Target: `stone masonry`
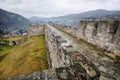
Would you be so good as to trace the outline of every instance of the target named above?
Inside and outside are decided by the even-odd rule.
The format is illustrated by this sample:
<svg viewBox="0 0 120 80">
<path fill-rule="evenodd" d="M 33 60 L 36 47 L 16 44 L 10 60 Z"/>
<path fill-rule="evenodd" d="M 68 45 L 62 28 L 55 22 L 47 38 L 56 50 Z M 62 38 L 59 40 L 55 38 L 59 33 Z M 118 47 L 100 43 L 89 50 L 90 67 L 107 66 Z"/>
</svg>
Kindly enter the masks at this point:
<svg viewBox="0 0 120 80">
<path fill-rule="evenodd" d="M 69 26 L 65 27 L 66 26 L 50 23 L 45 26 L 45 25 L 38 29 L 38 28 L 33 29 L 31 34 L 31 32 L 30 31 L 30 36 L 34 35 L 34 31 L 35 33 L 35 35 L 43 35 L 42 32 L 45 34 L 45 37 L 48 50 L 48 61 L 49 69 L 32 73 L 30 74 L 22 75 L 12 78 L 7 79 L 10 80 L 120 80 L 120 72 L 119 67 L 120 65 L 119 60 L 114 62 L 114 61 L 111 60 L 117 60 L 115 56 L 119 56 L 120 44 L 120 32 L 120 26 L 119 22 L 108 22 L 104 21 L 100 22 L 94 21 L 81 21 L 80 24 L 81 25 L 77 28 L 73 28 Z M 93 55 L 92 53 L 90 56 L 89 51 L 84 51 L 82 48 L 82 51 L 75 49 L 73 45 L 71 44 L 65 39 L 55 31 L 54 31 L 52 27 L 67 33 L 65 34 L 68 34 L 77 37 L 78 39 L 82 39 L 86 41 L 87 42 L 91 43 L 106 50 L 106 51 L 110 51 L 108 55 L 108 52 L 103 52 L 105 53 L 109 56 L 113 58 L 115 59 L 113 59 L 106 57 L 100 57 L 96 54 L 101 54 L 101 51 Z M 94 50 L 91 52 L 94 53 Z M 92 57 L 95 56 L 97 57 Z M 92 58 L 94 59 L 89 59 Z M 40 30 L 40 34 L 39 32 Z"/>
<path fill-rule="evenodd" d="M 52 32 L 49 28 L 46 27 L 45 32 L 45 36 L 47 44 L 48 50 L 49 50 L 48 52 L 49 56 L 48 54 L 50 60 L 49 60 L 50 62 L 49 63 L 50 69 L 39 72 L 37 72 L 30 74 L 22 75 L 12 78 L 7 79 L 10 80 L 99 80 L 99 78 L 101 74 L 97 68 L 96 68 L 92 62 L 86 59 L 86 57 L 82 55 L 79 51 L 74 50 L 72 45 L 69 44 L 65 44 L 68 42 L 61 37 L 61 36 L 56 33 Z"/>
<path fill-rule="evenodd" d="M 95 45 L 104 49 L 113 53 L 115 54 L 106 54 L 109 56 L 115 58 L 113 57 L 119 56 L 120 58 L 120 22 L 118 21 L 80 21 L 79 26 L 77 28 L 69 27 L 71 26 L 66 26 L 55 24 L 49 23 L 52 25 L 62 30 L 63 31 L 64 31 L 78 38 L 79 39 L 81 39 L 93 44 L 94 45 Z"/>
</svg>

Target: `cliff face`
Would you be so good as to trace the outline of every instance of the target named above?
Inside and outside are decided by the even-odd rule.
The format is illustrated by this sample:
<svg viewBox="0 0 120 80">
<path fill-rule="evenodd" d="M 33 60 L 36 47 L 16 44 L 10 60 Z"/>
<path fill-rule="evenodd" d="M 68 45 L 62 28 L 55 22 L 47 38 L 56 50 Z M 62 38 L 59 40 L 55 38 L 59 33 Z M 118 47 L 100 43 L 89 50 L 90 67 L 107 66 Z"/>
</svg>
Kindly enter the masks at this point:
<svg viewBox="0 0 120 80">
<path fill-rule="evenodd" d="M 91 43 L 107 50 L 115 53 L 115 55 L 120 56 L 120 22 L 114 21 L 99 21 L 101 22 L 93 21 L 81 21 L 78 28 L 77 27 L 77 31 L 78 29 L 77 34 L 78 32 L 77 36 L 79 39 L 83 39 L 89 42 L 90 43 Z"/>
</svg>

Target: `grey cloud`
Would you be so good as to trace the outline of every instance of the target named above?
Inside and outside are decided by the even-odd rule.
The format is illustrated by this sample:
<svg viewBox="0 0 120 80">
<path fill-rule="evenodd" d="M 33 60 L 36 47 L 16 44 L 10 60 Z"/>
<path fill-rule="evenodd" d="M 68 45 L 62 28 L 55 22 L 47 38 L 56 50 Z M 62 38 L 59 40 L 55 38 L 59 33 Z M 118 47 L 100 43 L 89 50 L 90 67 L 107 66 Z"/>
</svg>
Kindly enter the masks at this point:
<svg viewBox="0 0 120 80">
<path fill-rule="evenodd" d="M 0 8 L 2 8 L 6 10 L 14 12 L 22 15 L 28 17 L 34 16 L 45 17 L 45 16 L 48 17 L 58 16 L 70 14 L 78 13 L 90 10 L 99 9 L 106 9 L 110 10 L 115 9 L 119 9 L 120 7 L 120 0 L 0 0 Z"/>
</svg>

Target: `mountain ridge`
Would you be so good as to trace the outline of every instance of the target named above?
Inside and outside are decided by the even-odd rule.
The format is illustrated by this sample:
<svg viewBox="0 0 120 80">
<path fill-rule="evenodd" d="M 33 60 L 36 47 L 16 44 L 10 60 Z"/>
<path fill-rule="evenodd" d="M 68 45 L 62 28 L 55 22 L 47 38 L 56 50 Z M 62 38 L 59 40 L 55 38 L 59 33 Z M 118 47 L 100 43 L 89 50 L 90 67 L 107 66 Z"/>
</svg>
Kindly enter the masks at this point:
<svg viewBox="0 0 120 80">
<path fill-rule="evenodd" d="M 5 29 L 9 29 L 7 30 L 12 29 L 22 28 L 31 23 L 30 22 L 30 21 L 24 17 L 18 14 L 7 11 L 0 8 L 0 21 L 2 24 L 0 27 L 0 28 Z"/>
<path fill-rule="evenodd" d="M 63 16 L 56 17 L 46 18 L 42 18 L 42 19 L 38 17 L 36 17 L 37 20 L 35 21 L 35 16 L 34 18 L 33 22 L 34 21 L 35 22 L 44 21 L 47 22 L 45 21 L 49 22 L 48 21 L 58 22 L 64 24 L 64 22 L 69 22 L 74 21 L 78 20 L 76 21 L 81 20 L 101 20 L 99 21 L 104 20 L 110 20 L 108 19 L 116 20 L 120 21 L 120 10 L 111 10 L 97 9 L 98 10 L 93 10 L 89 11 L 76 14 L 71 14 Z M 30 21 L 32 21 L 31 19 L 33 18 L 31 18 Z"/>
</svg>

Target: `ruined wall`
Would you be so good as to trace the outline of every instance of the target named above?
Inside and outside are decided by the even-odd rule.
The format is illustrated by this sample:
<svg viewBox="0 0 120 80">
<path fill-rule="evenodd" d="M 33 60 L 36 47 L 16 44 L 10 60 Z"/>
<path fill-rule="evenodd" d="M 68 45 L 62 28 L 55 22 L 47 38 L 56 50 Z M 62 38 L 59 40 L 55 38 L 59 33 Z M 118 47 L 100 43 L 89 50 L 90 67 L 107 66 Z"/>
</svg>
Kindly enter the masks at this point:
<svg viewBox="0 0 120 80">
<path fill-rule="evenodd" d="M 50 28 L 51 27 L 45 29 L 45 35 L 47 46 L 49 51 L 48 52 L 50 58 L 51 68 L 58 68 L 59 71 L 61 67 L 65 67 L 68 68 L 70 65 L 70 67 L 72 66 L 76 67 L 77 71 L 78 70 L 82 68 L 85 70 L 89 78 L 90 77 L 95 77 L 95 75 L 97 79 L 97 76 L 100 76 L 100 74 L 95 66 L 90 61 L 86 59 L 87 58 L 83 56 L 82 53 L 78 52 L 79 51 L 74 50 L 73 46 L 65 40 L 59 35 L 50 29 Z M 76 74 L 80 74 L 78 73 L 80 72 L 76 73 Z M 50 26 L 49 24 L 48 26 Z M 65 68 L 61 68 L 63 69 Z"/>
<path fill-rule="evenodd" d="M 115 68 L 109 67 L 110 68 L 106 69 L 105 63 L 99 65 L 99 62 L 97 57 L 98 64 L 94 65 L 96 64 L 89 61 L 91 60 L 88 58 L 86 60 L 86 56 L 82 55 L 85 53 L 78 51 L 74 50 L 73 46 L 65 40 L 53 30 L 52 29 L 48 24 L 46 27 L 45 25 L 45 35 L 47 47 L 48 52 L 47 50 L 49 65 L 48 63 L 50 69 L 49 69 L 42 71 L 35 72 L 30 74 L 22 75 L 12 78 L 7 79 L 10 80 L 32 80 L 30 79 L 39 80 L 46 80 L 44 79 L 50 80 L 118 80 L 120 79 L 119 75 L 119 71 Z M 72 35 L 82 39 L 86 40 L 92 37 L 92 30 L 94 34 L 93 27 L 94 25 L 92 23 L 94 22 L 91 22 L 91 25 L 89 28 L 85 28 L 85 30 L 84 34 L 86 34 L 85 36 L 81 37 L 80 32 L 83 35 L 81 31 L 79 31 L 79 28 L 83 28 L 82 27 L 78 27 L 78 29 L 77 28 L 67 27 L 61 26 L 63 25 L 52 24 L 50 25 L 54 25 L 54 27 L 61 29 L 61 30 L 66 32 Z M 114 65 L 114 67 L 119 67 L 119 65 L 116 66 L 116 65 L 110 63 L 109 61 L 107 62 L 111 64 L 106 66 Z M 86 23 L 82 22 L 84 24 L 79 24 L 81 25 L 86 24 L 86 27 L 90 22 Z M 106 62 L 106 58 L 104 57 L 102 58 L 101 59 L 105 62 Z M 119 35 L 118 31 L 117 30 L 117 35 Z M 118 38 L 116 37 L 118 41 L 119 42 Z M 87 39 L 85 38 L 88 37 Z M 92 43 L 94 42 L 89 42 Z M 90 28 L 90 30 L 88 29 Z M 100 75 L 101 73 L 101 77 Z M 77 35 L 78 34 L 80 35 Z M 94 38 L 93 39 L 94 41 Z M 98 65 L 100 66 L 97 66 Z M 100 76 L 100 79 L 99 78 Z"/>
<path fill-rule="evenodd" d="M 103 78 L 101 79 L 99 79 L 100 74 L 98 73 L 100 72 L 94 72 L 93 70 L 92 74 L 87 72 L 86 71 L 81 65 L 77 64 L 73 65 L 67 67 L 55 68 L 48 69 L 40 72 L 36 72 L 29 74 L 21 75 L 13 78 L 9 78 L 6 80 L 103 80 Z"/>
<path fill-rule="evenodd" d="M 49 52 L 48 50 L 49 54 L 48 52 L 50 59 L 51 67 L 53 68 L 62 67 L 68 64 L 69 65 L 70 65 L 70 61 L 69 57 L 66 57 L 67 58 L 69 59 L 65 59 L 65 54 L 64 54 L 62 46 L 62 43 L 66 43 L 67 42 L 60 37 L 62 36 L 60 36 L 55 33 L 51 32 L 49 28 L 46 28 L 45 31 L 45 37 L 47 45 Z"/>
<path fill-rule="evenodd" d="M 12 78 L 7 79 L 10 80 L 32 80 L 30 79 L 39 80 L 99 80 L 100 75 L 101 75 L 97 68 L 92 64 L 94 63 L 92 63 L 83 56 L 80 52 L 76 51 L 73 50 L 73 46 L 69 44 L 65 44 L 68 42 L 61 37 L 61 36 L 56 33 L 52 32 L 50 28 L 46 27 L 45 32 L 45 36 L 48 49 L 48 52 L 47 50 L 49 57 L 50 69 L 39 72 L 37 72 L 30 74 L 22 75 Z"/>
<path fill-rule="evenodd" d="M 112 57 L 119 56 L 120 56 L 120 22 L 116 21 L 81 21 L 78 27 L 76 28 L 68 27 L 61 25 L 59 25 L 51 23 L 49 24 L 53 25 L 53 26 L 58 28 L 78 38 L 78 39 L 82 39 L 88 42 L 98 46 L 106 50 L 115 53 L 111 55 L 112 54 L 107 54 Z"/>
<path fill-rule="evenodd" d="M 34 23 L 30 25 L 27 29 L 28 37 L 38 35 L 43 35 L 45 30 L 45 25 L 42 25 Z"/>
<path fill-rule="evenodd" d="M 85 40 L 98 46 L 107 50 L 116 53 L 114 54 L 120 56 L 120 22 L 115 21 L 117 22 L 102 21 L 99 22 L 95 21 L 88 21 L 86 22 L 82 21 L 81 23 L 80 21 L 80 26 L 78 28 L 78 35 L 77 37 Z"/>
</svg>

